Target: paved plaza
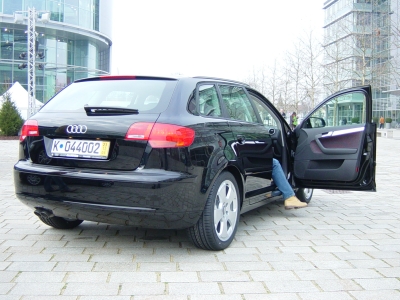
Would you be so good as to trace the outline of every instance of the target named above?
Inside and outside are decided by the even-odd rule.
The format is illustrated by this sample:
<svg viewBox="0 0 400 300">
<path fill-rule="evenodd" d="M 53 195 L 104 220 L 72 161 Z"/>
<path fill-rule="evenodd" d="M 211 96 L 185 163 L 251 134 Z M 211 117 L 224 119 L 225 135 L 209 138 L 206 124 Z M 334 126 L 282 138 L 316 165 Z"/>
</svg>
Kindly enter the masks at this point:
<svg viewBox="0 0 400 300">
<path fill-rule="evenodd" d="M 14 194 L 12 167 L 17 159 L 18 141 L 0 141 L 0 249 L 0 300 L 50 299 L 71 300 L 121 300 L 168 299 L 187 300 L 330 299 L 400 299 L 400 130 L 395 130 L 394 139 L 379 137 L 377 141 L 377 192 L 337 192 L 322 190 L 315 191 L 310 206 L 302 210 L 286 211 L 282 204 L 271 204 L 241 216 L 240 224 L 234 241 L 228 249 L 218 252 L 199 250 L 190 243 L 184 231 L 143 230 L 132 227 L 84 222 L 74 230 L 56 230 L 40 222 L 33 212 L 18 201 Z"/>
</svg>

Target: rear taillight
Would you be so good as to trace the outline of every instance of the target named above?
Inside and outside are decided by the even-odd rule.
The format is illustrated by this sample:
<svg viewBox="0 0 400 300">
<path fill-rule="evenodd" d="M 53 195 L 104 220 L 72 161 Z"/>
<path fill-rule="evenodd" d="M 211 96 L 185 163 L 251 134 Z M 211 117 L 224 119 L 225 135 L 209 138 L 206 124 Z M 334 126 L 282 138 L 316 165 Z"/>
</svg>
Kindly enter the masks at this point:
<svg viewBox="0 0 400 300">
<path fill-rule="evenodd" d="M 195 135 L 194 130 L 189 128 L 170 124 L 156 123 L 151 123 L 139 122 L 131 125 L 127 133 L 126 132 L 125 140 L 139 140 L 148 141 L 153 148 L 163 148 L 186 147 L 190 146 L 193 142 Z"/>
<path fill-rule="evenodd" d="M 23 125 L 21 130 L 21 134 L 19 138 L 20 142 L 24 141 L 27 136 L 39 136 L 39 131 L 38 122 L 35 120 L 27 120 Z"/>
</svg>

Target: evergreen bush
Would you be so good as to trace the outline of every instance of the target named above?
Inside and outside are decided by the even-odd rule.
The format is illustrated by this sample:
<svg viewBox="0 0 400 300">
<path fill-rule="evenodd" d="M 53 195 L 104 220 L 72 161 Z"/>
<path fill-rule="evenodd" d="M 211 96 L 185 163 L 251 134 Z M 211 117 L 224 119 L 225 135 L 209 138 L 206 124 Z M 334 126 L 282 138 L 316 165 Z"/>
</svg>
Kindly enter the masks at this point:
<svg viewBox="0 0 400 300">
<path fill-rule="evenodd" d="M 23 124 L 23 120 L 18 109 L 13 101 L 12 101 L 10 93 L 6 92 L 3 97 L 2 105 L 0 111 L 0 125 L 1 135 L 6 136 L 13 136 L 18 135 L 18 132 Z"/>
</svg>

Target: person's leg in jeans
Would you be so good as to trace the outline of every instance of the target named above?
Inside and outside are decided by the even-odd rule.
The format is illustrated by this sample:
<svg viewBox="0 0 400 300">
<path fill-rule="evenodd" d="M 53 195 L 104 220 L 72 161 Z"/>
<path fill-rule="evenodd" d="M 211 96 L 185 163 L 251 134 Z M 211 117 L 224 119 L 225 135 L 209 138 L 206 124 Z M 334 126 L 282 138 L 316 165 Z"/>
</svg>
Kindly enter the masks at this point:
<svg viewBox="0 0 400 300">
<path fill-rule="evenodd" d="M 282 192 L 283 198 L 285 201 L 285 209 L 300 208 L 306 207 L 307 203 L 302 202 L 296 197 L 294 192 L 286 177 L 280 164 L 278 160 L 274 159 L 273 160 L 273 165 L 272 178 L 279 190 Z"/>
</svg>

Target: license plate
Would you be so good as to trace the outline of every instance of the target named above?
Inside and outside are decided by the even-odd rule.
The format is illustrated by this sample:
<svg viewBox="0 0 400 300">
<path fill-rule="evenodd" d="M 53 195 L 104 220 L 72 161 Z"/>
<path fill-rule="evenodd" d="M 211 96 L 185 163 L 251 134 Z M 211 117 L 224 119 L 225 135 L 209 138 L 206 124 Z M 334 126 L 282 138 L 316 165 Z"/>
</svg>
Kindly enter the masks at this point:
<svg viewBox="0 0 400 300">
<path fill-rule="evenodd" d="M 79 140 L 54 139 L 52 145 L 51 153 L 53 157 L 65 157 L 78 158 L 101 159 L 107 159 L 109 151 L 110 145 L 110 141 L 101 141 Z"/>
</svg>

